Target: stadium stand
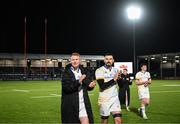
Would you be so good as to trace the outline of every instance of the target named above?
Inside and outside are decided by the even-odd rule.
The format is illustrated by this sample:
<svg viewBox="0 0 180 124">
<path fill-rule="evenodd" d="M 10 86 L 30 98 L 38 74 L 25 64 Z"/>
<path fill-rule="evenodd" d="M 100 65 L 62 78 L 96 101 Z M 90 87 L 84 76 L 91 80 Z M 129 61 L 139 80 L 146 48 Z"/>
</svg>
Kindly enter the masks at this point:
<svg viewBox="0 0 180 124">
<path fill-rule="evenodd" d="M 138 65 L 140 65 L 140 63 L 147 63 L 148 67 L 148 69 L 151 73 L 153 78 L 158 79 L 180 79 L 180 52 L 175 52 L 177 53 L 167 53 L 159 54 L 145 55 L 139 56 L 137 57 L 137 61 Z M 139 66 L 137 67 L 139 70 Z"/>
<path fill-rule="evenodd" d="M 65 67 L 69 62 L 70 55 L 69 55 L 47 54 L 46 58 L 45 59 L 44 54 L 28 54 L 26 59 L 24 59 L 24 55 L 15 53 L 14 54 L 6 53 L 0 53 L 0 80 L 43 80 L 41 79 L 48 80 L 55 80 L 60 79 Z M 81 55 L 82 62 L 81 63 L 83 66 L 88 68 L 89 69 L 93 70 L 100 66 L 100 64 L 104 57 L 101 55 Z"/>
</svg>

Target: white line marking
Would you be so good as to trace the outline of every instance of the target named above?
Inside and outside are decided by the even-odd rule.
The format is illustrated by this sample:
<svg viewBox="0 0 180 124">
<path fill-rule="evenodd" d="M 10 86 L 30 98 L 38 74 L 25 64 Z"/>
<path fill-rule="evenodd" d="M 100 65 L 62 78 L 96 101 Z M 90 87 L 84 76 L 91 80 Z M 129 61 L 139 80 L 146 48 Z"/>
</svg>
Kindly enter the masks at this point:
<svg viewBox="0 0 180 124">
<path fill-rule="evenodd" d="M 161 85 L 164 86 L 180 86 L 180 84 L 170 84 L 168 85 Z"/>
<path fill-rule="evenodd" d="M 35 96 L 30 98 L 43 98 L 56 97 L 61 97 L 61 95 L 57 94 L 51 94 L 47 96 Z"/>
<path fill-rule="evenodd" d="M 60 96 L 62 95 L 56 94 L 51 94 L 49 95 L 56 96 Z"/>
<path fill-rule="evenodd" d="M 31 89 L 27 90 L 13 89 L 8 90 L 2 89 L 4 90 L 0 90 L 0 92 L 10 92 L 14 91 L 19 92 L 33 92 L 31 91 L 35 92 L 46 91 L 57 91 L 59 89 Z"/>
<path fill-rule="evenodd" d="M 28 90 L 23 90 L 17 89 L 13 89 L 13 91 L 20 92 L 31 92 Z"/>
<path fill-rule="evenodd" d="M 31 89 L 31 91 L 55 91 L 53 90 L 57 91 L 59 89 Z"/>
<path fill-rule="evenodd" d="M 37 98 L 47 98 L 54 97 L 58 97 L 60 96 L 55 96 L 51 95 L 53 96 L 37 96 L 31 97 L 32 99 Z"/>
</svg>

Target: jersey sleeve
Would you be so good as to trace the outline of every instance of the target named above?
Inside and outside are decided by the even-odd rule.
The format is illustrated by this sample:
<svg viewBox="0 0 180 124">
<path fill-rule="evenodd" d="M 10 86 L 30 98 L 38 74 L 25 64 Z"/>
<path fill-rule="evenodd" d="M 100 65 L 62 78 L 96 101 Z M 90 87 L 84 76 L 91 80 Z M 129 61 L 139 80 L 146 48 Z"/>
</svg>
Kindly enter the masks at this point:
<svg viewBox="0 0 180 124">
<path fill-rule="evenodd" d="M 97 69 L 95 73 L 96 80 L 103 79 L 104 79 L 104 74 L 103 70 L 99 69 Z"/>
<path fill-rule="evenodd" d="M 140 73 L 137 73 L 135 77 L 136 80 L 139 80 L 141 78 Z"/>
<path fill-rule="evenodd" d="M 151 76 L 149 72 L 148 73 L 148 79 L 151 79 Z"/>
</svg>

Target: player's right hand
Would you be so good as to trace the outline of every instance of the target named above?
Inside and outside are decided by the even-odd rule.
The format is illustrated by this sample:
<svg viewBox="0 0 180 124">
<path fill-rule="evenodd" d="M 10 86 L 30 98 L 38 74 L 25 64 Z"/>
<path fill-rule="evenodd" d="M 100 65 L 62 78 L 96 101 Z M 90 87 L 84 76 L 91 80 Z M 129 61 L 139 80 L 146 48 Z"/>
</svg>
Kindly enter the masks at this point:
<svg viewBox="0 0 180 124">
<path fill-rule="evenodd" d="M 145 81 L 144 84 L 145 87 L 149 86 L 148 85 L 148 81 Z"/>
</svg>

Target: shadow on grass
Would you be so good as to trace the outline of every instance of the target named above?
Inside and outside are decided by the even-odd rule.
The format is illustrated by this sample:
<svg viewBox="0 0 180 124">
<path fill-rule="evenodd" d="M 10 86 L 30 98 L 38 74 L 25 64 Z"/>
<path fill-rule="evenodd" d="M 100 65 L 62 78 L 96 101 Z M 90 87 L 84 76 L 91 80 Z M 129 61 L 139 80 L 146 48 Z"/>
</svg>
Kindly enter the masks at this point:
<svg viewBox="0 0 180 124">
<path fill-rule="evenodd" d="M 138 111 L 138 108 L 134 107 L 130 107 L 130 111 L 134 113 L 138 116 L 141 117 Z"/>
</svg>

